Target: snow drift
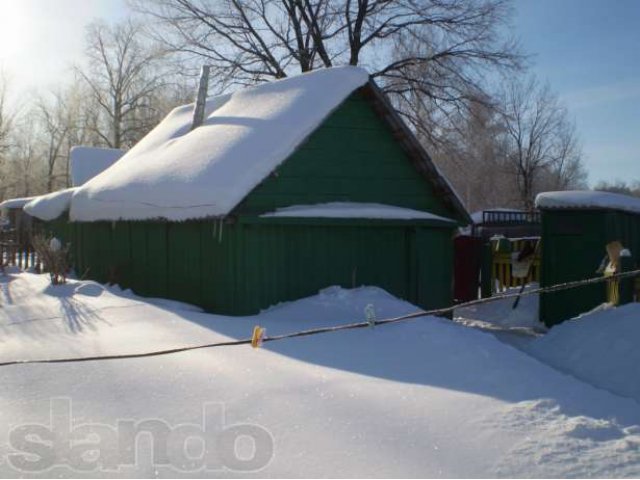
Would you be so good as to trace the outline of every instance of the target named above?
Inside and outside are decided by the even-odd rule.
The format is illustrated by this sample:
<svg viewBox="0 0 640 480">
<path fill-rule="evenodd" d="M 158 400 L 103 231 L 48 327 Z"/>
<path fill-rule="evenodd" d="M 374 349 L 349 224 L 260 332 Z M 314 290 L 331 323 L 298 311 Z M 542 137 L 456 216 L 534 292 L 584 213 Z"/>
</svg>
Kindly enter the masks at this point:
<svg viewBox="0 0 640 480">
<path fill-rule="evenodd" d="M 0 436 L 0 477 L 93 477 L 102 476 L 141 477 L 377 477 L 635 477 L 640 475 L 640 408 L 638 404 L 561 373 L 488 334 L 434 317 L 423 317 L 410 322 L 270 342 L 256 350 L 248 346 L 214 348 L 148 358 L 42 365 L 18 365 L 0 368 Z M 280 305 L 253 317 L 228 317 L 203 313 L 173 302 L 143 299 L 119 288 L 70 279 L 69 284 L 51 287 L 47 276 L 9 270 L 0 280 L 0 360 L 101 355 L 138 352 L 247 338 L 256 324 L 267 327 L 269 335 L 363 320 L 371 308 L 379 319 L 415 312 L 416 308 L 377 288 L 328 288 L 311 297 Z M 223 406 L 227 425 L 255 424 L 271 433 L 275 447 L 271 461 L 257 473 L 228 470 L 193 470 L 191 464 L 154 464 L 152 455 L 156 445 L 143 432 L 134 464 L 110 471 L 99 470 L 104 459 L 95 455 L 96 436 L 75 438 L 87 451 L 84 470 L 71 470 L 65 462 L 70 456 L 66 443 L 56 442 L 51 451 L 55 466 L 41 473 L 14 469 L 9 434 L 12 425 L 51 425 L 52 401 L 62 398 L 70 402 L 72 427 L 91 425 L 115 426 L 120 419 L 141 422 L 156 418 L 169 427 L 202 425 L 204 404 Z M 167 450 L 171 458 L 184 458 L 183 443 L 176 441 Z M 107 456 L 118 465 L 129 455 L 106 447 Z M 200 443 L 196 440 L 189 454 L 197 459 Z"/>
<path fill-rule="evenodd" d="M 623 395 L 632 397 L 640 401 L 640 377 L 637 372 L 640 361 L 640 304 L 635 303 L 620 307 L 594 311 L 558 325 L 551 329 L 549 333 L 531 343 L 527 351 L 543 361 L 598 386 Z"/>
</svg>

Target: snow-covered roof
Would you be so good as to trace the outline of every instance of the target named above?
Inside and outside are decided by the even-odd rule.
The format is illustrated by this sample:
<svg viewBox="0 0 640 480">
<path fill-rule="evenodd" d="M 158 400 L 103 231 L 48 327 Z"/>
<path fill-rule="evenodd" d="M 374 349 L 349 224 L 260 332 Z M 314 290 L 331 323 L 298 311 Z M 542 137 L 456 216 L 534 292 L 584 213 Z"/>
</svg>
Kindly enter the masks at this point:
<svg viewBox="0 0 640 480">
<path fill-rule="evenodd" d="M 119 149 L 103 148 L 80 146 L 73 146 L 70 152 L 70 166 L 72 182 L 73 187 L 82 185 L 95 176 L 108 168 L 124 155 L 124 151 Z"/>
<path fill-rule="evenodd" d="M 37 197 L 35 197 L 24 206 L 24 211 L 33 216 L 42 220 L 48 221 L 56 219 L 69 209 L 71 199 L 77 188 L 68 188 Z"/>
<path fill-rule="evenodd" d="M 203 125 L 191 131 L 193 104 L 177 107 L 153 130 L 111 167 L 79 188 L 72 201 L 70 219 L 80 221 L 111 220 L 138 220 L 156 218 L 179 220 L 226 215 L 259 183 L 293 152 L 320 124 L 338 106 L 355 90 L 368 82 L 368 72 L 356 67 L 341 67 L 321 70 L 265 84 L 209 99 L 206 104 Z"/>
<path fill-rule="evenodd" d="M 0 209 L 2 210 L 17 209 L 21 209 L 28 203 L 36 197 L 21 197 L 15 198 L 5 200 L 0 203 Z"/>
<path fill-rule="evenodd" d="M 394 206 L 372 203 L 333 202 L 310 205 L 300 205 L 281 208 L 273 212 L 263 214 L 262 217 L 281 217 L 304 218 L 355 218 L 378 219 L 405 220 L 413 219 L 428 220 L 434 220 L 455 223 L 453 220 L 427 212 Z"/>
<path fill-rule="evenodd" d="M 538 195 L 535 201 L 536 207 L 540 209 L 601 209 L 620 210 L 635 213 L 640 213 L 640 198 L 614 193 L 598 191 L 558 191 L 556 192 L 545 192 Z"/>
</svg>

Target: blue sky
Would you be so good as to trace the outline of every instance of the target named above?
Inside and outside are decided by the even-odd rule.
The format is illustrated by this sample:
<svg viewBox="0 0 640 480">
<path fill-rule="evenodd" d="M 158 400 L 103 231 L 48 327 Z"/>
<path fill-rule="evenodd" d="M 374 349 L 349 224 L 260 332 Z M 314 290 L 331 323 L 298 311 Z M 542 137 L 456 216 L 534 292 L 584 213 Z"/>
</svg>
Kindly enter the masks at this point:
<svg viewBox="0 0 640 480">
<path fill-rule="evenodd" d="M 542 80 L 547 80 L 569 108 L 571 116 L 575 119 L 585 152 L 585 161 L 592 184 L 601 179 L 640 180 L 640 0 L 516 0 L 514 26 L 524 49 L 532 55 L 532 69 Z M 70 72 L 70 66 L 81 58 L 84 26 L 94 18 L 118 19 L 128 15 L 125 0 L 0 0 L 0 63 L 9 71 L 21 93 L 58 84 Z"/>
<path fill-rule="evenodd" d="M 515 28 L 526 51 L 534 53 L 532 69 L 539 77 L 548 81 L 568 107 L 571 115 L 576 121 L 586 157 L 585 162 L 592 183 L 600 179 L 640 180 L 640 1 L 634 0 L 598 1 L 590 0 L 520 0 L 516 4 Z"/>
</svg>

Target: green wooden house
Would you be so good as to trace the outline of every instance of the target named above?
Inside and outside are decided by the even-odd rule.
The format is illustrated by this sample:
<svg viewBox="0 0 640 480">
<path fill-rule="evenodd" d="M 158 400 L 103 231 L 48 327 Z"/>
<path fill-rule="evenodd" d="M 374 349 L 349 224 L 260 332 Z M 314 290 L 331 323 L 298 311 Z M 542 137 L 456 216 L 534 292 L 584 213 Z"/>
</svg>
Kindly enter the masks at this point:
<svg viewBox="0 0 640 480">
<path fill-rule="evenodd" d="M 203 126 L 190 130 L 192 105 L 175 109 L 161 124 L 114 165 L 75 191 L 68 204 L 59 206 L 60 212 L 71 209 L 49 225 L 70 244 L 76 273 L 103 282 L 114 282 L 143 296 L 164 297 L 199 305 L 212 312 L 241 315 L 254 313 L 273 304 L 315 294 L 331 284 L 346 287 L 373 285 L 425 308 L 449 306 L 452 300 L 453 232 L 470 219 L 458 197 L 373 81 L 359 68 L 347 67 L 323 70 L 259 86 L 209 100 Z"/>
<path fill-rule="evenodd" d="M 640 248 L 640 199 L 612 193 L 588 191 L 569 191 L 565 192 L 547 192 L 538 196 L 536 203 L 541 212 L 542 236 L 541 287 L 597 277 L 597 272 L 607 254 L 606 246 L 609 242 L 618 241 L 632 253 L 632 259 L 636 265 Z M 607 301 L 607 285 L 601 283 L 557 292 L 541 294 L 539 319 L 549 327 L 589 311 Z"/>
</svg>

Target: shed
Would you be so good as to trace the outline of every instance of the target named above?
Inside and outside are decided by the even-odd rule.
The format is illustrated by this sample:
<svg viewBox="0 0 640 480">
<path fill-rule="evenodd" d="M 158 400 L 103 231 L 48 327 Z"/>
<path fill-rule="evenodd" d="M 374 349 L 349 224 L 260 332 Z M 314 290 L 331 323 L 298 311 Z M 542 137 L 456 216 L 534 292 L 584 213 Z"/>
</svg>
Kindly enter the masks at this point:
<svg viewBox="0 0 640 480">
<path fill-rule="evenodd" d="M 70 198 L 69 222 L 56 220 L 57 231 L 71 243 L 76 271 L 99 281 L 117 283 L 142 295 L 171 298 L 203 306 L 206 310 L 228 314 L 250 314 L 277 303 L 310 295 L 331 284 L 344 286 L 377 285 L 398 296 L 426 308 L 448 306 L 452 300 L 453 232 L 461 224 L 469 223 L 469 217 L 456 194 L 366 72 L 354 66 L 315 71 L 207 100 L 204 123 L 191 130 L 193 104 L 176 108 L 151 132 L 109 168 L 76 190 Z"/>
<path fill-rule="evenodd" d="M 567 191 L 563 192 L 546 192 L 537 196 L 536 205 L 542 213 L 542 249 L 541 288 L 562 283 L 596 277 L 598 269 L 606 255 L 605 247 L 610 242 L 617 240 L 633 254 L 636 261 L 640 252 L 640 199 L 613 193 L 593 191 Z M 549 327 L 588 311 L 606 301 L 606 288 L 601 283 L 558 292 L 542 294 L 540 300 L 540 320 Z"/>
</svg>

